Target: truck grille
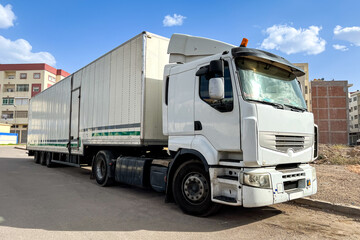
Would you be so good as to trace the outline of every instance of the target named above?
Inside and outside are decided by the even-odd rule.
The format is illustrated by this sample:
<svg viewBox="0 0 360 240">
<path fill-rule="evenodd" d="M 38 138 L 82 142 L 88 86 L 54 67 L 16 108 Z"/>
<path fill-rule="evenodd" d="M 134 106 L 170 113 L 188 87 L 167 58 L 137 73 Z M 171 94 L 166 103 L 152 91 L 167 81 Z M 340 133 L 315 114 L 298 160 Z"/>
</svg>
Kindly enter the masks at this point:
<svg viewBox="0 0 360 240">
<path fill-rule="evenodd" d="M 296 134 L 278 133 L 264 132 L 260 132 L 259 140 L 260 144 L 262 147 L 281 152 L 287 153 L 291 148 L 293 152 L 297 152 L 308 148 L 312 146 L 313 142 L 314 135 L 312 134 Z"/>
<path fill-rule="evenodd" d="M 275 135 L 275 146 L 277 150 L 283 152 L 287 152 L 289 148 L 290 149 L 293 149 L 294 152 L 304 149 L 304 145 L 305 137 L 303 136 L 297 136 L 279 135 Z"/>
</svg>

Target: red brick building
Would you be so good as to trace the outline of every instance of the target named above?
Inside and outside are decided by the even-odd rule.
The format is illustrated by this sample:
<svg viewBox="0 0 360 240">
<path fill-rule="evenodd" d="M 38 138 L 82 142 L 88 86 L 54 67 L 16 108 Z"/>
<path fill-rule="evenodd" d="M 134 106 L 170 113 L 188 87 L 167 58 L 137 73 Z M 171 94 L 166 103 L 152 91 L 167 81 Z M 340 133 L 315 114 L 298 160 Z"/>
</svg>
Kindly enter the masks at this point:
<svg viewBox="0 0 360 240">
<path fill-rule="evenodd" d="M 314 115 L 315 122 L 319 127 L 319 142 L 325 144 L 348 144 L 348 136 L 349 132 L 348 125 L 348 81 L 330 81 L 316 80 L 311 82 L 312 96 L 312 108 Z"/>
</svg>

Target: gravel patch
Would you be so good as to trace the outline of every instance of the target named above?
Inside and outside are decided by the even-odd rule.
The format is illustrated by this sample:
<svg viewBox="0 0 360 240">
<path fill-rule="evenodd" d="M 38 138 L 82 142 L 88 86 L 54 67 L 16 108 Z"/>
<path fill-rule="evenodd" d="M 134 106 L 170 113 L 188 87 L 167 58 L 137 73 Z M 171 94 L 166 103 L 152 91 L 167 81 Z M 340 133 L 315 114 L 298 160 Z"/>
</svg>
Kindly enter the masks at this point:
<svg viewBox="0 0 360 240">
<path fill-rule="evenodd" d="M 360 207 L 360 174 L 350 171 L 352 169 L 348 166 L 340 165 L 313 165 L 316 169 L 317 173 L 318 185 L 318 193 L 310 197 L 313 199 L 317 199 L 333 203 L 340 204 L 351 205 Z"/>
</svg>

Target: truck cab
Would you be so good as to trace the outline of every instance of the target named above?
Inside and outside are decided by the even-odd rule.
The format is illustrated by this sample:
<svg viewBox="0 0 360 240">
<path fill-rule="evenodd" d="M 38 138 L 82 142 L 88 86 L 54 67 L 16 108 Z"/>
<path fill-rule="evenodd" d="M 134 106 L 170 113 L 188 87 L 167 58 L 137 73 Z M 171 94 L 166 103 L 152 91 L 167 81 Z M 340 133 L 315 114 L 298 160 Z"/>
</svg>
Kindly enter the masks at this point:
<svg viewBox="0 0 360 240">
<path fill-rule="evenodd" d="M 283 202 L 315 194 L 317 190 L 316 170 L 308 164 L 317 157 L 317 130 L 312 113 L 308 112 L 297 78 L 304 75 L 303 71 L 281 57 L 261 50 L 235 46 L 213 40 L 178 34 L 174 34 L 169 43 L 170 64 L 165 66 L 163 86 L 163 132 L 168 138 L 168 149 L 175 157 L 169 170 L 167 191 L 169 196 L 173 196 L 184 212 L 196 215 L 211 211 L 219 204 L 249 207 L 259 207 Z"/>
</svg>

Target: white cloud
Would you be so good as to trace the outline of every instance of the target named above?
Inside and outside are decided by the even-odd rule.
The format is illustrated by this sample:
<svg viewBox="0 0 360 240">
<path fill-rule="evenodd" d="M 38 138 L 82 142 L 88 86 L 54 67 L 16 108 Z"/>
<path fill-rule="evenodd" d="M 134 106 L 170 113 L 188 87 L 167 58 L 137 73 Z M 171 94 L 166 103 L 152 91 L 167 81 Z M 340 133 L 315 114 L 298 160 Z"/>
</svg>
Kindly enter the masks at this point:
<svg viewBox="0 0 360 240">
<path fill-rule="evenodd" d="M 360 46 L 360 27 L 356 26 L 350 27 L 344 27 L 344 28 L 338 25 L 334 28 L 334 34 L 336 39 L 348 41 L 356 46 Z"/>
<path fill-rule="evenodd" d="M 350 50 L 345 46 L 343 45 L 334 44 L 336 45 L 333 45 L 333 48 L 337 50 L 344 51 Z"/>
<path fill-rule="evenodd" d="M 164 17 L 163 24 L 163 26 L 167 27 L 176 26 L 180 26 L 184 23 L 183 22 L 186 18 L 186 17 L 181 15 L 175 14 L 172 16 L 168 15 Z"/>
<path fill-rule="evenodd" d="M 316 26 L 311 26 L 308 28 L 302 28 L 296 29 L 287 25 L 274 25 L 266 29 L 265 32 L 269 36 L 262 41 L 261 47 L 265 49 L 275 49 L 285 53 L 289 55 L 290 54 L 304 52 L 309 55 L 315 55 L 320 53 L 325 50 L 326 41 L 319 37 L 319 31 L 323 28 Z"/>
<path fill-rule="evenodd" d="M 47 52 L 32 52 L 32 47 L 29 42 L 23 39 L 18 39 L 14 41 L 7 39 L 0 35 L 0 63 L 4 64 L 5 63 L 46 63 L 55 67 L 56 61 L 53 55 Z"/>
<path fill-rule="evenodd" d="M 14 23 L 13 23 L 16 18 L 16 17 L 13 11 L 12 10 L 12 6 L 9 4 L 7 4 L 4 8 L 4 6 L 0 4 L 0 28 L 6 28 L 4 29 L 14 26 Z"/>
</svg>

